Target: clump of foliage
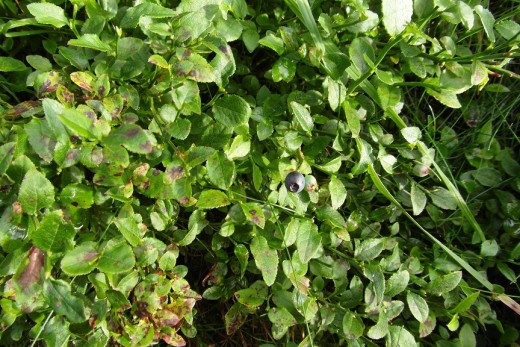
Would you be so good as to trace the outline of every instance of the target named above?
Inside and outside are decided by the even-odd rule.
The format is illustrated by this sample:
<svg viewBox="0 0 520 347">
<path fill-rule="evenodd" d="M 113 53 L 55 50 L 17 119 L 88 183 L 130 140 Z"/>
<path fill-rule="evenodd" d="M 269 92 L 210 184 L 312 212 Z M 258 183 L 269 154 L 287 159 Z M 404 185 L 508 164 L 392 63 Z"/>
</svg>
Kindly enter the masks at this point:
<svg viewBox="0 0 520 347">
<path fill-rule="evenodd" d="M 0 343 L 4 345 L 146 346 L 154 343 L 208 345 L 366 345 L 413 346 L 417 343 L 474 346 L 480 335 L 507 346 L 519 337 L 516 299 L 520 253 L 520 181 L 517 76 L 514 70 L 520 39 L 519 10 L 511 0 L 493 4 L 479 0 L 415 0 L 269 1 L 219 0 L 148 1 L 84 0 L 40 2 L 5 0 L 0 5 L 4 17 L 0 18 L 0 262 Z M 284 178 L 295 170 L 305 175 L 306 188 L 288 192 Z"/>
</svg>

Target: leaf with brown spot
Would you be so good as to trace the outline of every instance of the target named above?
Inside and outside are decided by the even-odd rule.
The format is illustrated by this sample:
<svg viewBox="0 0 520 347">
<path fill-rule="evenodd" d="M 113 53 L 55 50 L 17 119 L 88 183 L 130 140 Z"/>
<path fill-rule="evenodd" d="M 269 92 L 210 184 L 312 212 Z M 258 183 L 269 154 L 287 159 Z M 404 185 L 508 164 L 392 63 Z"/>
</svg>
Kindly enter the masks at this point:
<svg viewBox="0 0 520 347">
<path fill-rule="evenodd" d="M 35 90 L 37 90 L 39 98 L 42 98 L 56 91 L 59 85 L 63 84 L 61 76 L 58 72 L 54 71 L 50 71 L 48 72 L 42 73 L 37 76 L 34 83 Z"/>
<path fill-rule="evenodd" d="M 197 206 L 202 209 L 212 209 L 221 207 L 229 205 L 231 201 L 225 193 L 221 191 L 217 190 L 206 190 L 201 193 L 198 199 Z"/>
<path fill-rule="evenodd" d="M 227 335 L 232 335 L 243 325 L 246 320 L 248 315 L 247 310 L 244 306 L 237 302 L 231 307 L 225 315 L 225 323 L 226 331 Z"/>
<path fill-rule="evenodd" d="M 72 81 L 82 89 L 88 91 L 89 93 L 93 93 L 94 91 L 93 87 L 94 79 L 95 77 L 90 73 L 88 72 L 78 71 L 70 74 L 70 77 Z"/>
<path fill-rule="evenodd" d="M 156 141 L 154 137 L 136 124 L 124 124 L 110 132 L 107 142 L 115 146 L 121 145 L 127 149 L 128 151 L 140 154 L 150 154 Z"/>
<path fill-rule="evenodd" d="M 45 258 L 43 251 L 38 248 L 33 246 L 29 251 L 28 257 L 29 263 L 20 276 L 18 280 L 18 284 L 24 288 L 29 286 L 34 283 L 40 283 L 41 281 L 42 270 Z"/>
<path fill-rule="evenodd" d="M 86 242 L 81 244 L 72 250 L 66 253 L 61 262 L 61 268 L 66 274 L 74 276 L 87 274 L 91 272 L 96 266 L 97 260 L 99 256 L 99 252 L 97 251 L 95 242 Z"/>
<path fill-rule="evenodd" d="M 242 209 L 247 219 L 248 220 L 259 227 L 263 229 L 265 225 L 265 216 L 263 212 L 262 208 L 259 204 L 255 203 L 244 203 L 242 204 L 241 205 Z"/>
<path fill-rule="evenodd" d="M 12 108 L 7 110 L 3 113 L 3 116 L 10 117 L 16 117 L 20 116 L 26 118 L 41 113 L 42 109 L 40 101 L 30 100 L 19 103 Z"/>
</svg>

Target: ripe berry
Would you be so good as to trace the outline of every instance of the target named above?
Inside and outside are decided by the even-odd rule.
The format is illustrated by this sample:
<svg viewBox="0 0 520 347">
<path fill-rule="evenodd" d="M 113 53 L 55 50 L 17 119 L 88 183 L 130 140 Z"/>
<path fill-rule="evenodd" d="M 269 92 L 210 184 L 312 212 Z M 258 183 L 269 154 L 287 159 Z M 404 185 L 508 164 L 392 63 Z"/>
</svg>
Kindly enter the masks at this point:
<svg viewBox="0 0 520 347">
<path fill-rule="evenodd" d="M 288 191 L 294 193 L 298 193 L 302 191 L 304 189 L 305 185 L 305 177 L 300 173 L 296 171 L 293 171 L 288 174 L 285 179 L 285 185 Z"/>
</svg>

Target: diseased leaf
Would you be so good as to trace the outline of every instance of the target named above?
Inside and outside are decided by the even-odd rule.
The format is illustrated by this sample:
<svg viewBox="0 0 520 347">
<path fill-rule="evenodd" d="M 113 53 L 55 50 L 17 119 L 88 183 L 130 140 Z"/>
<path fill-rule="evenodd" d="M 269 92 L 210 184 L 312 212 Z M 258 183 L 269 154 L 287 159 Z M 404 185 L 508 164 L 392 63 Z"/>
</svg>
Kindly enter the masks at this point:
<svg viewBox="0 0 520 347">
<path fill-rule="evenodd" d="M 262 208 L 261 205 L 254 203 L 243 203 L 242 205 L 241 203 L 242 210 L 247 220 L 248 220 L 259 227 L 263 229 L 265 225 L 265 216 Z"/>
<path fill-rule="evenodd" d="M 238 302 L 235 302 L 231 307 L 226 313 L 224 317 L 224 321 L 227 335 L 232 335 L 244 324 L 246 320 L 248 315 L 246 307 L 245 307 Z"/>
<path fill-rule="evenodd" d="M 199 197 L 197 203 L 197 207 L 203 209 L 212 209 L 221 207 L 229 205 L 231 202 L 227 195 L 221 191 L 217 190 L 204 190 Z"/>
<path fill-rule="evenodd" d="M 343 317 L 342 326 L 343 332 L 348 339 L 353 340 L 360 338 L 363 334 L 365 328 L 363 323 L 359 316 L 348 310 Z"/>
<path fill-rule="evenodd" d="M 143 154 L 148 154 L 152 152 L 154 144 L 154 138 L 147 134 L 142 128 L 135 124 L 124 124 L 112 130 L 109 135 L 108 139 L 110 144 L 117 146 L 121 146 L 125 147 L 129 151 L 134 153 Z"/>
<path fill-rule="evenodd" d="M 97 251 L 95 242 L 85 242 L 65 254 L 61 261 L 61 269 L 66 273 L 73 276 L 84 275 L 89 273 L 95 269 L 99 254 Z"/>
<path fill-rule="evenodd" d="M 297 323 L 297 321 L 285 307 L 276 307 L 269 310 L 268 315 L 269 320 L 273 323 L 272 326 L 273 337 L 277 340 L 282 338 L 285 334 L 289 328 Z"/>
</svg>

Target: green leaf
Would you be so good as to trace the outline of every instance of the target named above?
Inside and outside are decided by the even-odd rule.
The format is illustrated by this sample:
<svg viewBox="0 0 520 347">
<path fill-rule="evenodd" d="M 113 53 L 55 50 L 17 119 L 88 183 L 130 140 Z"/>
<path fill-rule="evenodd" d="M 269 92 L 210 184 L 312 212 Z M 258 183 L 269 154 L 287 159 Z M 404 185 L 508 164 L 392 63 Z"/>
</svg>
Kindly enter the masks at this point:
<svg viewBox="0 0 520 347">
<path fill-rule="evenodd" d="M 387 32 L 390 36 L 394 36 L 399 34 L 405 29 L 407 25 L 410 21 L 413 13 L 413 4 L 412 0 L 382 0 L 382 5 L 383 23 Z"/>
<path fill-rule="evenodd" d="M 10 165 L 16 149 L 16 142 L 9 142 L 0 146 L 0 177 L 4 175 L 5 171 L 6 172 Z"/>
<path fill-rule="evenodd" d="M 481 293 L 477 291 L 469 295 L 454 307 L 454 308 L 450 310 L 450 313 L 454 314 L 463 313 L 467 311 L 473 304 L 476 301 L 480 294 Z"/>
<path fill-rule="evenodd" d="M 395 325 L 397 326 L 389 326 L 389 333 L 386 339 L 386 347 L 399 347 L 406 346 L 413 347 L 418 345 L 413 336 L 410 332 L 403 327 Z"/>
<path fill-rule="evenodd" d="M 24 58 L 26 59 L 29 64 L 30 65 L 37 70 L 45 72 L 47 71 L 51 71 L 52 69 L 52 65 L 48 58 L 43 57 L 40 55 L 29 55 Z"/>
<path fill-rule="evenodd" d="M 272 75 L 274 82 L 278 82 L 282 81 L 289 82 L 294 78 L 296 71 L 296 62 L 293 60 L 286 57 L 280 57 L 274 64 L 272 70 Z"/>
<path fill-rule="evenodd" d="M 217 190 L 204 190 L 200 195 L 197 202 L 197 207 L 203 209 L 212 209 L 221 207 L 229 205 L 231 201 L 226 194 L 221 191 Z"/>
<path fill-rule="evenodd" d="M 33 215 L 41 209 L 44 208 L 49 207 L 53 204 L 55 195 L 54 191 L 54 187 L 50 181 L 39 171 L 35 169 L 30 169 L 25 175 L 21 184 L 19 194 L 19 198 L 23 211 L 29 215 Z"/>
<path fill-rule="evenodd" d="M 393 297 L 401 293 L 407 288 L 409 281 L 410 276 L 408 270 L 404 270 L 393 273 L 386 283 L 385 295 L 389 297 Z"/>
<path fill-rule="evenodd" d="M 335 176 L 331 176 L 331 180 L 329 183 L 329 192 L 330 190 L 332 208 L 337 209 L 341 207 L 345 201 L 345 200 L 347 196 L 347 191 L 342 181 Z"/>
<path fill-rule="evenodd" d="M 359 160 L 352 169 L 352 175 L 358 175 L 366 171 L 369 166 L 373 163 L 372 156 L 372 149 L 371 145 L 364 140 L 360 138 L 357 142 L 358 151 L 360 156 Z"/>
<path fill-rule="evenodd" d="M 96 265 L 99 255 L 96 249 L 96 242 L 86 242 L 81 244 L 65 254 L 61 261 L 61 269 L 67 274 L 73 276 L 84 275 L 89 273 L 95 269 Z"/>
<path fill-rule="evenodd" d="M 276 279 L 277 274 L 278 270 L 278 264 L 279 260 L 277 250 L 272 249 L 268 246 L 267 241 L 264 237 L 260 235 L 256 235 L 251 241 L 250 246 L 251 252 L 258 268 L 261 272 L 265 283 L 269 286 L 273 285 Z"/>
<path fill-rule="evenodd" d="M 108 241 L 101 252 L 97 266 L 100 271 L 112 274 L 117 274 L 129 271 L 135 266 L 135 257 L 132 249 L 124 239 L 120 238 L 115 238 Z"/>
<path fill-rule="evenodd" d="M 214 117 L 217 121 L 230 128 L 234 128 L 242 124 L 246 124 L 251 116 L 252 111 L 250 106 L 244 99 L 237 95 L 225 95 L 217 100 L 214 105 L 212 109 Z"/>
<path fill-rule="evenodd" d="M 242 39 L 249 53 L 251 53 L 258 47 L 260 38 L 258 33 L 257 30 L 251 29 L 247 29 L 242 32 Z"/>
<path fill-rule="evenodd" d="M 234 253 L 238 260 L 240 265 L 240 277 L 242 278 L 244 275 L 248 265 L 249 256 L 249 252 L 246 246 L 242 244 L 237 244 L 234 248 Z"/>
<path fill-rule="evenodd" d="M 487 9 L 486 9 L 481 5 L 477 5 L 474 7 L 474 11 L 476 12 L 480 19 L 483 26 L 485 32 L 488 38 L 491 42 L 495 42 L 494 26 L 495 20 L 492 13 Z"/>
<path fill-rule="evenodd" d="M 77 323 L 84 322 L 87 318 L 85 312 L 84 302 L 79 298 L 71 293 L 71 288 L 69 284 L 62 280 L 56 280 L 52 278 L 48 278 L 44 283 L 43 287 L 45 299 L 50 307 L 54 310 L 56 314 L 65 316 L 70 322 Z"/>
<path fill-rule="evenodd" d="M 368 261 L 374 259 L 383 251 L 384 247 L 384 239 L 380 238 L 375 238 L 371 239 L 366 239 L 362 241 L 356 240 L 356 246 L 354 254 L 354 257 L 360 261 Z"/>
<path fill-rule="evenodd" d="M 459 338 L 460 346 L 463 347 L 475 347 L 477 346 L 477 342 L 475 334 L 472 329 L 470 324 L 465 323 L 462 327 L 459 332 Z"/>
<path fill-rule="evenodd" d="M 27 69 L 26 65 L 21 61 L 17 59 L 9 57 L 0 57 L 0 72 L 8 72 L 23 71 Z"/>
<path fill-rule="evenodd" d="M 407 127 L 400 130 L 402 135 L 406 140 L 408 143 L 412 144 L 416 144 L 419 139 L 420 141 L 421 135 L 421 130 L 417 127 Z"/>
<path fill-rule="evenodd" d="M 251 141 L 249 137 L 241 135 L 237 135 L 233 140 L 230 146 L 225 150 L 226 154 L 229 159 L 239 159 L 243 158 L 249 154 L 251 146 Z"/>
<path fill-rule="evenodd" d="M 314 224 L 311 220 L 305 220 L 300 226 L 296 240 L 296 245 L 298 253 L 300 259 L 304 264 L 308 263 L 311 259 L 319 257 L 323 250 L 321 243 L 322 242 L 322 238 L 318 231 L 318 226 Z"/>
<path fill-rule="evenodd" d="M 358 72 L 362 74 L 367 72 L 371 70 L 371 66 L 375 60 L 375 54 L 371 42 L 368 38 L 364 37 L 360 37 L 354 39 L 349 47 L 349 55 L 352 62 Z M 369 62 L 366 61 L 369 60 Z"/>
<path fill-rule="evenodd" d="M 429 192 L 428 193 L 433 203 L 437 206 L 442 209 L 451 210 L 456 210 L 458 205 L 454 197 L 449 190 L 441 187 L 437 187 Z"/>
<path fill-rule="evenodd" d="M 186 164 L 188 168 L 192 168 L 197 166 L 201 164 L 205 161 L 212 157 L 216 152 L 214 148 L 203 146 L 197 146 L 193 145 L 186 153 L 187 156 L 185 160 Z"/>
<path fill-rule="evenodd" d="M 62 113 L 58 115 L 58 117 L 62 123 L 74 133 L 77 135 L 90 139 L 96 139 L 93 121 L 83 113 L 74 109 L 65 108 Z"/>
<path fill-rule="evenodd" d="M 42 332 L 40 337 L 44 340 L 47 346 L 63 346 L 67 345 L 71 335 L 69 328 L 70 324 L 71 323 L 61 316 L 53 316 L 48 322 Z"/>
<path fill-rule="evenodd" d="M 462 105 L 461 105 L 455 92 L 451 91 L 447 89 L 443 89 L 439 92 L 433 89 L 429 88 L 425 88 L 426 92 L 444 105 L 456 109 L 461 108 Z"/>
<path fill-rule="evenodd" d="M 510 40 L 515 38 L 516 43 L 520 38 L 518 35 L 520 32 L 520 24 L 514 21 L 510 20 L 502 20 L 496 24 L 495 28 L 505 40 Z"/>
<path fill-rule="evenodd" d="M 104 42 L 95 34 L 85 34 L 76 39 L 72 39 L 68 41 L 68 45 L 92 49 L 104 52 L 112 52 L 112 47 L 108 44 Z"/>
<path fill-rule="evenodd" d="M 188 119 L 182 118 L 177 118 L 172 127 L 169 131 L 169 134 L 173 137 L 177 139 L 182 140 L 186 139 L 190 133 L 191 129 L 191 123 Z"/>
<path fill-rule="evenodd" d="M 267 47 L 270 48 L 275 51 L 278 55 L 282 55 L 284 51 L 284 47 L 283 40 L 280 38 L 276 36 L 272 32 L 268 32 L 266 36 L 257 41 L 258 43 L 259 44 Z M 253 40 L 256 37 L 252 36 Z"/>
<path fill-rule="evenodd" d="M 254 203 L 242 203 L 241 206 L 243 212 L 246 217 L 246 219 L 259 227 L 263 229 L 265 225 L 265 216 L 262 208 L 260 204 Z"/>
<path fill-rule="evenodd" d="M 386 314 L 380 311 L 378 319 L 377 324 L 369 328 L 367 332 L 367 336 L 372 339 L 380 339 L 384 337 L 388 334 L 388 319 Z"/>
<path fill-rule="evenodd" d="M 473 177 L 483 186 L 488 187 L 492 187 L 500 185 L 503 181 L 501 173 L 497 170 L 493 168 L 480 168 L 473 173 Z"/>
<path fill-rule="evenodd" d="M 71 247 L 75 233 L 74 227 L 70 224 L 66 223 L 63 218 L 63 212 L 59 209 L 48 214 L 42 219 L 38 228 L 34 231 L 29 233 L 34 245 L 44 251 L 61 252 Z"/>
<path fill-rule="evenodd" d="M 357 110 L 351 107 L 349 102 L 345 101 L 342 105 L 347 121 L 348 126 L 352 134 L 352 138 L 357 138 L 359 136 L 361 129 L 361 125 L 360 116 Z"/>
<path fill-rule="evenodd" d="M 340 228 L 346 228 L 347 226 L 345 220 L 341 214 L 337 211 L 331 208 L 330 206 L 326 205 L 316 210 L 316 215 L 319 220 L 327 223 L 335 227 Z"/>
<path fill-rule="evenodd" d="M 36 21 L 41 24 L 48 24 L 58 28 L 68 24 L 68 20 L 63 9 L 60 7 L 51 3 L 32 3 L 26 6 L 31 14 L 35 17 Z"/>
<path fill-rule="evenodd" d="M 428 319 L 429 312 L 429 308 L 427 302 L 422 297 L 415 293 L 408 291 L 406 298 L 409 309 L 412 314 L 416 320 L 422 323 Z"/>
<path fill-rule="evenodd" d="M 161 18 L 165 18 L 172 17 L 176 14 L 172 9 L 166 8 L 154 3 L 145 2 L 133 7 L 130 7 L 126 12 L 121 20 L 120 24 L 121 28 L 136 28 L 139 22 L 142 17 Z"/>
<path fill-rule="evenodd" d="M 121 217 L 115 218 L 114 223 L 125 239 L 134 247 L 138 245 L 141 241 L 142 236 L 143 236 L 138 224 L 137 220 L 131 216 L 122 218 Z"/>
<path fill-rule="evenodd" d="M 323 171 L 332 174 L 338 172 L 341 166 L 342 162 L 342 161 L 341 157 L 337 157 L 322 165 L 315 164 L 314 166 Z"/>
<path fill-rule="evenodd" d="M 446 275 L 441 276 L 435 279 L 428 284 L 426 288 L 430 294 L 439 296 L 449 292 L 456 288 L 462 278 L 462 271 L 457 271 Z"/>
<path fill-rule="evenodd" d="M 190 215 L 188 226 L 188 233 L 180 240 L 176 243 L 180 246 L 185 246 L 191 244 L 195 239 L 209 223 L 204 217 L 203 210 L 198 209 Z"/>
<path fill-rule="evenodd" d="M 412 204 L 413 212 L 414 215 L 419 215 L 424 209 L 426 205 L 427 201 L 426 194 L 414 183 L 412 183 L 410 196 Z"/>
<path fill-rule="evenodd" d="M 481 248 L 480 255 L 483 257 L 495 257 L 499 251 L 501 249 L 500 248 L 496 240 L 486 240 L 481 244 Z"/>
<path fill-rule="evenodd" d="M 291 112 L 295 118 L 298 123 L 305 132 L 310 133 L 314 126 L 313 120 L 308 110 L 303 106 L 295 101 L 291 101 L 289 105 Z"/>
</svg>

